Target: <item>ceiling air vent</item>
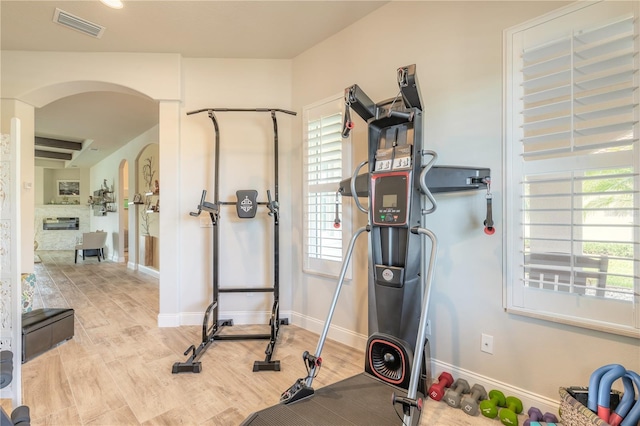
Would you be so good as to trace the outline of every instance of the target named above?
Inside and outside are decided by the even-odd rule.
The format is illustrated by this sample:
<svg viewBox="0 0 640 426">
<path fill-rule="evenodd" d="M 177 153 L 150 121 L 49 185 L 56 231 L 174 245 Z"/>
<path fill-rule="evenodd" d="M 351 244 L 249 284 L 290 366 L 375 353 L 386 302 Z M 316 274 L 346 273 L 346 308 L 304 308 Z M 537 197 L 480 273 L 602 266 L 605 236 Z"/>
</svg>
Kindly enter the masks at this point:
<svg viewBox="0 0 640 426">
<path fill-rule="evenodd" d="M 105 31 L 105 27 L 99 25 L 86 20 L 71 14 L 56 7 L 53 19 L 54 22 L 99 39 Z"/>
</svg>

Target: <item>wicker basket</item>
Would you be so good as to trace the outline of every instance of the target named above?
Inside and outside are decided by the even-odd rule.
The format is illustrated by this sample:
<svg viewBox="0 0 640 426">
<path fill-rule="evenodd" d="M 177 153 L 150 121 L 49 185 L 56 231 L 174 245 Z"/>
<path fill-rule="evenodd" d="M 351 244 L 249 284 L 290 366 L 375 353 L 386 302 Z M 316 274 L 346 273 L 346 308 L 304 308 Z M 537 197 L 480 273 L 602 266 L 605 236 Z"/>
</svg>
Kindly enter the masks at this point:
<svg viewBox="0 0 640 426">
<path fill-rule="evenodd" d="M 591 426 L 595 425 L 600 426 L 608 426 L 609 424 L 600 418 L 594 413 L 574 398 L 568 393 L 566 388 L 562 387 L 559 390 L 561 401 L 559 411 L 563 425 L 570 426 Z"/>
</svg>

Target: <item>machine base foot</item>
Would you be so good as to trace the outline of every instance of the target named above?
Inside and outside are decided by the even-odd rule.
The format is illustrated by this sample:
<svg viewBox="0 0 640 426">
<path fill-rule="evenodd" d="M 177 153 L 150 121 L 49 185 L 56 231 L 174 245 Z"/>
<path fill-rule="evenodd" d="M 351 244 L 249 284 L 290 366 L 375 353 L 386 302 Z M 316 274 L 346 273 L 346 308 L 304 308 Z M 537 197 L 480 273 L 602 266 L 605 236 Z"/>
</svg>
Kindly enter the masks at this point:
<svg viewBox="0 0 640 426">
<path fill-rule="evenodd" d="M 278 360 L 274 361 L 255 361 L 254 364 L 253 368 L 253 372 L 264 371 L 279 371 L 281 370 L 280 366 L 280 362 L 281 361 Z"/>
<path fill-rule="evenodd" d="M 289 404 L 309 397 L 313 396 L 315 392 L 313 388 L 308 386 L 305 384 L 306 378 L 301 378 L 296 381 L 291 387 L 281 394 L 280 401 L 281 404 Z"/>
<path fill-rule="evenodd" d="M 201 362 L 189 363 L 190 362 L 183 363 L 177 362 L 173 364 L 172 371 L 173 374 L 184 373 L 188 372 L 195 373 L 201 373 Z"/>
</svg>

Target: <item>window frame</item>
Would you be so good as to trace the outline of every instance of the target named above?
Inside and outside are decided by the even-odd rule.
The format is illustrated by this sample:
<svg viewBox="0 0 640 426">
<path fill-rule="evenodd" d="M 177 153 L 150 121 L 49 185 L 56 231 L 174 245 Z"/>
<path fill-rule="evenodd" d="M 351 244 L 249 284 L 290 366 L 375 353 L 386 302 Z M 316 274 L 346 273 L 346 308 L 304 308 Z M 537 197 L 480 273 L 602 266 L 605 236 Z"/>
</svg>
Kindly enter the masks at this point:
<svg viewBox="0 0 640 426">
<path fill-rule="evenodd" d="M 335 105 L 334 111 L 344 117 L 344 93 L 339 93 L 303 107 L 302 112 L 302 173 L 303 177 L 302 194 L 303 205 L 302 210 L 302 232 L 303 236 L 302 253 L 302 271 L 307 274 L 331 278 L 338 278 L 342 267 L 342 261 L 348 247 L 350 236 L 352 232 L 351 205 L 348 200 L 340 196 L 341 244 L 341 261 L 334 260 L 311 258 L 308 254 L 309 221 L 308 214 L 308 199 L 311 193 L 317 191 L 310 191 L 307 168 L 309 145 L 308 135 L 309 115 L 323 109 L 331 110 L 331 104 Z M 352 170 L 351 162 L 352 154 L 351 137 L 341 138 L 341 179 L 351 176 Z M 317 185 L 330 194 L 332 190 L 337 191 L 340 181 Z M 346 269 L 345 280 L 352 280 L 352 264 Z"/>
<path fill-rule="evenodd" d="M 601 5 L 607 2 L 587 3 L 578 2 L 540 17 L 505 30 L 503 40 L 504 76 L 503 74 L 504 92 L 503 168 L 505 172 L 503 188 L 505 196 L 503 207 L 505 222 L 503 261 L 503 306 L 506 312 L 630 337 L 640 338 L 640 292 L 638 259 L 640 232 L 636 226 L 634 233 L 634 286 L 632 290 L 631 317 L 626 324 L 622 324 L 593 319 L 597 310 L 602 308 L 607 299 L 593 300 L 598 298 L 583 297 L 579 300 L 576 294 L 571 295 L 579 307 L 580 316 L 566 314 L 561 307 L 560 301 L 555 299 L 564 295 L 548 293 L 540 296 L 541 301 L 557 303 L 556 308 L 547 307 L 543 310 L 527 307 L 523 300 L 531 294 L 524 291 L 525 262 L 518 257 L 522 255 L 522 243 L 518 244 L 517 240 L 525 238 L 525 224 L 521 216 L 520 205 L 525 183 L 523 179 L 525 173 L 522 160 L 513 161 L 521 155 L 521 140 L 524 135 L 519 116 L 521 109 L 517 107 L 521 95 L 516 88 L 522 72 L 516 50 L 522 47 L 515 38 L 529 29 L 542 32 L 546 25 L 559 25 L 553 20 L 568 17 L 573 13 L 584 11 L 588 14 L 596 10 L 587 11 L 589 7 Z M 634 112 L 635 130 L 632 138 L 635 142 L 633 165 L 636 176 L 640 171 L 638 142 L 640 108 L 636 104 Z M 640 5 L 629 2 L 635 16 L 634 68 L 638 69 L 638 58 L 640 26 Z M 634 205 L 635 225 L 638 225 L 638 210 L 640 199 L 636 177 Z M 640 72 L 636 71 L 632 86 L 635 91 L 634 101 L 640 96 Z M 572 168 L 568 167 L 564 171 L 569 172 Z M 577 225 L 572 217 L 571 224 Z M 566 28 L 567 32 L 576 28 Z M 595 162 L 592 158 L 586 161 Z"/>
</svg>

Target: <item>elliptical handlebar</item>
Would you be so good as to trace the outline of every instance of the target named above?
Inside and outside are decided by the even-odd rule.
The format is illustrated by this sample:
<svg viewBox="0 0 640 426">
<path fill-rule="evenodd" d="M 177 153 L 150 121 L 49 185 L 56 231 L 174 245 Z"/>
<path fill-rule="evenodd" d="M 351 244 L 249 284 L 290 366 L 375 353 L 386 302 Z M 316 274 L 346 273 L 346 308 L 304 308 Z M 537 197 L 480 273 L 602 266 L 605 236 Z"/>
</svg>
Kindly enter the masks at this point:
<svg viewBox="0 0 640 426">
<path fill-rule="evenodd" d="M 351 260 L 356 241 L 361 234 L 370 231 L 370 227 L 366 226 L 358 229 L 352 236 L 342 262 L 342 266 L 328 314 L 314 354 L 310 354 L 307 350 L 303 354 L 303 360 L 307 369 L 307 376 L 303 378 L 299 378 L 294 384 L 281 394 L 280 403 L 284 404 L 288 404 L 315 394 L 312 384 L 318 370 L 322 364 L 321 354 L 331 323 L 333 316 L 345 278 L 348 266 Z"/>
<path fill-rule="evenodd" d="M 432 206 L 430 209 L 423 209 L 423 214 L 428 214 L 432 213 L 437 209 L 437 205 L 436 201 L 431 192 L 426 184 L 426 178 L 427 174 L 431 169 L 435 163 L 438 157 L 436 151 L 425 150 L 421 153 L 424 154 L 431 155 L 431 159 L 423 168 L 420 174 L 419 179 L 419 183 L 421 192 L 427 197 L 430 202 Z"/>
<path fill-rule="evenodd" d="M 361 204 L 358 197 L 356 190 L 356 179 L 360 170 L 364 165 L 368 164 L 367 159 L 358 165 L 355 169 L 351 179 L 350 186 L 351 192 L 353 195 L 354 201 L 358 209 L 365 214 L 369 213 L 368 209 L 365 209 Z"/>
</svg>

